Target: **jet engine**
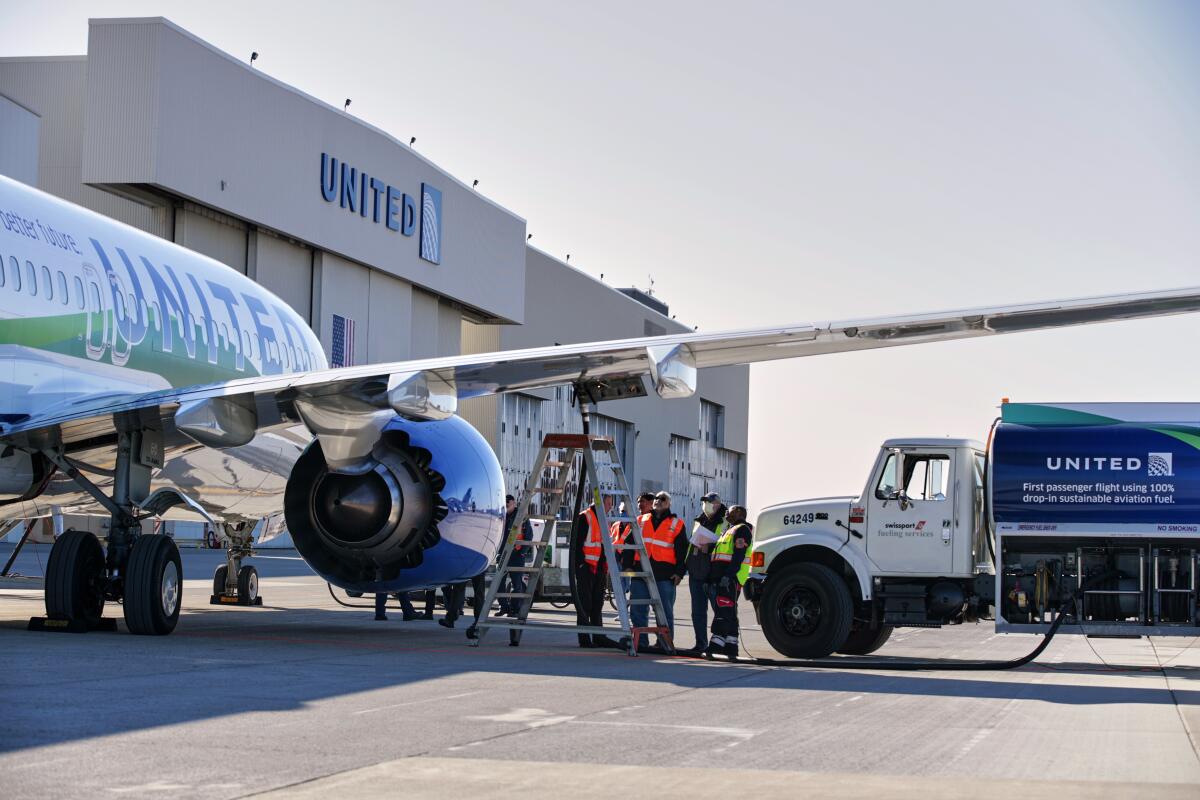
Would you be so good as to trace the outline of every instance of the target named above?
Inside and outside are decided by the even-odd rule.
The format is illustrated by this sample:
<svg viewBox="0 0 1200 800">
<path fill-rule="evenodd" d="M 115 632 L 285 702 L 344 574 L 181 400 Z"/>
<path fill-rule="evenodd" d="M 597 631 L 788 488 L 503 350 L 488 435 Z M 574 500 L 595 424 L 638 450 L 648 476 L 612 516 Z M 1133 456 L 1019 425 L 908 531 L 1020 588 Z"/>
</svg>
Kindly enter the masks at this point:
<svg viewBox="0 0 1200 800">
<path fill-rule="evenodd" d="M 485 567 L 501 543 L 504 513 L 504 486 L 499 464 L 489 445 L 475 429 L 457 416 L 437 421 L 416 421 L 395 417 L 384 429 L 372 451 L 370 468 L 358 475 L 333 472 L 326 462 L 319 439 L 314 439 L 294 465 L 285 490 L 284 507 L 287 526 L 298 551 L 314 570 L 334 585 L 366 592 L 395 590 L 402 587 L 432 586 L 472 577 Z"/>
<path fill-rule="evenodd" d="M 1 448 L 4 452 L 0 453 L 0 504 L 14 503 L 34 497 L 41 493 L 54 471 L 53 465 L 41 454 L 36 455 L 10 448 Z"/>
</svg>

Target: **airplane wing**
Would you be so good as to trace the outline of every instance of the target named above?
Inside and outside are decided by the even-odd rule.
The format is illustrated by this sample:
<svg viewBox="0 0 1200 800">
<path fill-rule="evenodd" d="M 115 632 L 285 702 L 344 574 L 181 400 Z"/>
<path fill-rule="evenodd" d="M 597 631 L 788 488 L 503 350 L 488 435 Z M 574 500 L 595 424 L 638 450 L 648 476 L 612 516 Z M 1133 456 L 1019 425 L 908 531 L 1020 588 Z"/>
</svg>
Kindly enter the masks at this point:
<svg viewBox="0 0 1200 800">
<path fill-rule="evenodd" d="M 715 333 L 690 333 L 368 365 L 254 378 L 133 395 L 117 394 L 68 404 L 0 429 L 0 439 L 22 446 L 64 446 L 101 439 L 115 432 L 116 416 L 124 412 L 158 413 L 165 423 L 203 445 L 222 447 L 244 444 L 259 428 L 300 421 L 321 438 L 343 436 L 387 411 L 418 419 L 440 419 L 455 413 L 459 399 L 587 381 L 603 400 L 641 392 L 645 376 L 661 397 L 684 397 L 695 391 L 696 369 L 994 335 L 1200 311 L 1200 286 L 1184 289 L 889 317 L 837 321 Z"/>
</svg>

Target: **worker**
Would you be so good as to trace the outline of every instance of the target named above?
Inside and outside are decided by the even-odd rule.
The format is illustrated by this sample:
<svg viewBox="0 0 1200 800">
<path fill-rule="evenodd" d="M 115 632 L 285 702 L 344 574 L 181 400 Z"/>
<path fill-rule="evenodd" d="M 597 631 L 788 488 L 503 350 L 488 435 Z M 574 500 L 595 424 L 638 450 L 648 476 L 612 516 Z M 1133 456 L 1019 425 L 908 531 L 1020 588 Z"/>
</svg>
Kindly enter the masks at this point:
<svg viewBox="0 0 1200 800">
<path fill-rule="evenodd" d="M 613 537 L 614 545 L 623 545 L 629 543 L 629 534 L 632 529 L 633 521 L 615 521 L 610 528 L 610 533 Z M 652 512 L 654 495 L 648 492 L 642 492 L 636 499 L 637 511 L 636 518 Z M 632 562 L 632 555 L 626 555 L 627 551 L 620 551 L 619 560 L 623 565 Z M 622 576 L 621 581 L 623 591 L 627 596 L 630 586 L 630 579 Z M 622 505 L 621 517 L 625 515 L 624 503 Z M 622 569 L 627 570 L 628 566 Z"/>
<path fill-rule="evenodd" d="M 684 522 L 671 511 L 671 498 L 668 492 L 660 491 L 654 497 L 651 513 L 640 515 L 638 519 L 644 544 L 650 559 L 651 569 L 666 619 L 655 621 L 660 627 L 664 622 L 674 642 L 673 609 L 677 588 L 685 573 L 688 538 L 684 533 Z M 633 627 L 647 628 L 649 617 L 649 604 L 631 602 L 630 615 Z M 631 601 L 649 600 L 649 592 L 645 580 L 635 579 L 631 582 L 629 596 Z M 625 567 L 632 569 L 638 560 L 637 551 L 626 551 L 628 558 Z M 639 637 L 638 649 L 647 649 L 648 638 L 644 634 Z M 660 638 L 655 649 L 666 652 L 665 644 Z"/>
<path fill-rule="evenodd" d="M 606 535 L 603 531 L 594 501 L 574 521 L 571 534 L 572 552 L 578 601 L 576 608 L 578 626 L 603 627 L 602 613 L 606 582 L 609 570 L 603 547 L 602 536 L 619 532 L 615 522 Z M 601 634 L 578 633 L 579 646 L 583 648 L 600 647 L 620 647 L 617 642 Z M 604 495 L 602 502 L 606 518 L 611 515 L 613 502 L 612 495 Z"/>
<path fill-rule="evenodd" d="M 707 587 L 710 570 L 710 556 L 715 543 L 727 527 L 725 509 L 717 492 L 711 492 L 701 497 L 701 514 L 694 518 L 686 563 L 691 601 L 691 613 L 696 643 L 691 652 L 698 655 L 703 652 L 708 642 L 708 609 L 716 602 Z"/>
<path fill-rule="evenodd" d="M 522 567 L 528 565 L 528 551 L 533 549 L 519 544 L 522 540 L 531 541 L 533 532 L 531 522 L 526 518 L 518 533 L 512 534 L 518 512 L 516 499 L 509 493 L 506 497 L 505 535 L 516 535 L 516 543 L 507 563 L 508 567 Z M 499 593 L 522 594 L 526 592 L 527 576 L 521 572 L 508 572 L 506 584 L 500 587 Z M 518 617 L 523 599 L 500 597 L 499 602 L 500 608 L 498 616 Z M 503 547 L 500 555 L 503 557 Z"/>
<path fill-rule="evenodd" d="M 729 508 L 726 517 L 728 526 L 716 543 L 711 554 L 709 584 L 715 599 L 715 606 L 711 640 L 703 653 L 707 658 L 719 653 L 735 660 L 738 655 L 738 631 L 737 602 L 741 587 L 748 577 L 750 564 L 749 554 L 752 545 L 753 527 L 746 521 L 747 513 L 743 506 L 735 505 Z"/>
</svg>

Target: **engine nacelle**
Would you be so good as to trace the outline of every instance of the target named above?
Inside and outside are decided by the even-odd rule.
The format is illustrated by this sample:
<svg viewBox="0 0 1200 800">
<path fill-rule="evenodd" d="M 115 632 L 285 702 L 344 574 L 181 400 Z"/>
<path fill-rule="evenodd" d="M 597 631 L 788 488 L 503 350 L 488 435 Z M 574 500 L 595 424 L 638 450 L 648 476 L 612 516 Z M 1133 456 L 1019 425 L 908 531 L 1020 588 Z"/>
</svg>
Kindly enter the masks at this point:
<svg viewBox="0 0 1200 800">
<path fill-rule="evenodd" d="M 423 422 L 396 417 L 386 426 L 372 452 L 373 467 L 359 476 L 329 471 L 318 439 L 312 442 L 294 466 L 285 491 L 284 508 L 288 529 L 298 551 L 315 571 L 337 586 L 367 592 L 434 586 L 469 578 L 485 568 L 503 540 L 504 486 L 499 464 L 489 445 L 475 429 L 460 418 Z"/>
<path fill-rule="evenodd" d="M 40 493 L 54 468 L 45 457 L 39 454 L 35 455 L 12 448 L 0 448 L 4 452 L 0 454 L 0 502 L 10 502 L 32 498 Z"/>
</svg>

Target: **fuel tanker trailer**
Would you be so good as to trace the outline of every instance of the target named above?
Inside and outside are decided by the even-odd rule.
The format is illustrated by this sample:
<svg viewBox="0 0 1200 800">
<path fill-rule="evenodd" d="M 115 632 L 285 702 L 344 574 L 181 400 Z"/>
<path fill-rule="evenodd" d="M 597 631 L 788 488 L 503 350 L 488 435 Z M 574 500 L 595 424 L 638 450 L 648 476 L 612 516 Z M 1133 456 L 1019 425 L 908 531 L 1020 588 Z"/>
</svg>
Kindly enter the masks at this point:
<svg viewBox="0 0 1200 800">
<path fill-rule="evenodd" d="M 895 627 L 936 627 L 993 619 L 998 632 L 1046 633 L 1059 613 L 1064 615 L 1060 634 L 1198 636 L 1197 571 L 1200 558 L 1200 403 L 1005 403 L 986 444 L 974 440 L 945 438 L 895 438 L 883 443 L 860 494 L 790 502 L 766 508 L 759 516 L 746 591 L 770 645 L 787 657 L 820 658 L 832 653 L 865 654 L 881 648 Z"/>
</svg>

